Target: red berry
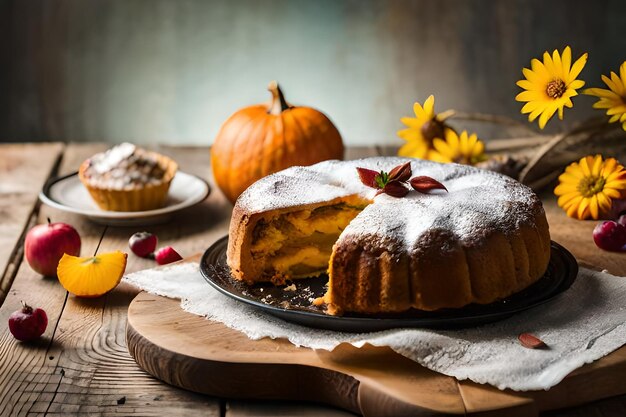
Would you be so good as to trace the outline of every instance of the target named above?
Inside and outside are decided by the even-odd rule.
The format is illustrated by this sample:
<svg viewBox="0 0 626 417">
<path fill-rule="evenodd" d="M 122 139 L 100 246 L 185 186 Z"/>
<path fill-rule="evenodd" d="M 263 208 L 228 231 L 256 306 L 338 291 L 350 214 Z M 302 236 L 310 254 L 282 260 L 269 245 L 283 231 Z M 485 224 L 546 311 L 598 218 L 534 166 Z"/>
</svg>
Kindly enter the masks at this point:
<svg viewBox="0 0 626 417">
<path fill-rule="evenodd" d="M 15 338 L 21 341 L 31 341 L 37 339 L 44 333 L 48 323 L 48 319 L 45 311 L 39 308 L 34 309 L 26 304 L 22 301 L 23 308 L 12 313 L 9 318 L 9 329 Z"/>
<path fill-rule="evenodd" d="M 149 232 L 139 232 L 132 235 L 129 240 L 129 246 L 132 252 L 136 255 L 140 257 L 147 257 L 152 254 L 155 250 L 157 245 L 157 237 Z"/>
<path fill-rule="evenodd" d="M 609 251 L 622 251 L 626 250 L 626 227 L 621 224 L 614 221 L 604 221 L 596 226 L 593 231 L 593 237 L 594 241 L 599 248 Z"/>
<path fill-rule="evenodd" d="M 617 223 L 623 226 L 626 226 L 626 215 L 621 215 L 617 221 Z"/>
<path fill-rule="evenodd" d="M 162 248 L 155 253 L 155 259 L 158 264 L 163 265 L 178 261 L 183 258 L 170 246 Z"/>
</svg>

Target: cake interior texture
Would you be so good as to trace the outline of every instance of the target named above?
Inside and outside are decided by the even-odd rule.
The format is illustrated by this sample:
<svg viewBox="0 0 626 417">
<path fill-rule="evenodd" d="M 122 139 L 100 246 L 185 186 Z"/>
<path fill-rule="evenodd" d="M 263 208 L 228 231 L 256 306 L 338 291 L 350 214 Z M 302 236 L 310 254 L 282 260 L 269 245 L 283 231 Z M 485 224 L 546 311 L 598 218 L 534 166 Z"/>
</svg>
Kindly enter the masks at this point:
<svg viewBox="0 0 626 417">
<path fill-rule="evenodd" d="M 253 229 L 250 250 L 252 259 L 261 271 L 261 280 L 270 280 L 276 283 L 283 283 L 287 280 L 317 276 L 327 272 L 333 246 L 346 226 L 361 212 L 368 202 L 357 198 L 343 200 L 334 204 L 317 206 L 313 208 L 290 211 L 259 219 Z"/>
</svg>

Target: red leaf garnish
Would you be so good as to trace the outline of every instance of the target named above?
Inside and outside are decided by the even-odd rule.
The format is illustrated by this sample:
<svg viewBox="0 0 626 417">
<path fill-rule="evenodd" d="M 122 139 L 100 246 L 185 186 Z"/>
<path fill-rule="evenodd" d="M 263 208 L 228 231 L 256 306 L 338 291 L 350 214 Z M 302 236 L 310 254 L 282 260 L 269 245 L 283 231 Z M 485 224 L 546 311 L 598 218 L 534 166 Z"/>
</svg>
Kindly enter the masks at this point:
<svg viewBox="0 0 626 417">
<path fill-rule="evenodd" d="M 548 346 L 541 340 L 532 334 L 528 333 L 523 333 L 518 336 L 518 338 L 522 346 L 531 349 L 540 349 Z"/>
<path fill-rule="evenodd" d="M 389 181 L 397 180 L 398 181 L 404 182 L 408 181 L 412 174 L 410 162 L 407 162 L 403 164 L 395 167 L 389 172 Z"/>
<path fill-rule="evenodd" d="M 411 179 L 410 182 L 412 188 L 421 193 L 426 193 L 431 190 L 436 189 L 442 189 L 448 191 L 444 185 L 438 181 L 430 177 L 426 176 L 419 176 Z"/>
<path fill-rule="evenodd" d="M 376 182 L 375 178 L 379 173 L 370 169 L 357 167 L 357 171 L 361 181 L 365 185 L 374 188 L 379 188 Z"/>
<path fill-rule="evenodd" d="M 404 197 L 410 190 L 400 182 L 396 180 L 387 183 L 384 188 L 378 191 L 377 195 L 382 193 L 398 198 Z"/>
</svg>

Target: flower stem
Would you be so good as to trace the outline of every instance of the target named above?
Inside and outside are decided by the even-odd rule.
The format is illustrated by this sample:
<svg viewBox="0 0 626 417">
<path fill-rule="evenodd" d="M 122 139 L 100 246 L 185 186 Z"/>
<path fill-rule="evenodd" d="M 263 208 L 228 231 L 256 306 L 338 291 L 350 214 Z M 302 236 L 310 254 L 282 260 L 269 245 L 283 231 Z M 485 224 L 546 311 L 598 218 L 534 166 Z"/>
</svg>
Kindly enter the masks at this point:
<svg viewBox="0 0 626 417">
<path fill-rule="evenodd" d="M 594 117 L 583 122 L 578 126 L 568 131 L 556 135 L 551 140 L 547 142 L 541 147 L 537 151 L 520 173 L 519 178 L 519 182 L 526 183 L 527 177 L 534 167 L 543 161 L 548 153 L 552 152 L 555 148 L 568 138 L 585 132 L 589 133 L 583 137 L 583 141 L 593 140 L 595 134 L 601 131 L 613 128 L 615 128 L 606 123 L 606 117 Z"/>
<path fill-rule="evenodd" d="M 454 119 L 473 121 L 499 124 L 513 127 L 525 130 L 535 136 L 539 135 L 539 133 L 527 126 L 527 124 L 506 116 L 488 114 L 476 112 L 463 112 L 452 110 L 450 118 L 456 118 Z"/>
</svg>

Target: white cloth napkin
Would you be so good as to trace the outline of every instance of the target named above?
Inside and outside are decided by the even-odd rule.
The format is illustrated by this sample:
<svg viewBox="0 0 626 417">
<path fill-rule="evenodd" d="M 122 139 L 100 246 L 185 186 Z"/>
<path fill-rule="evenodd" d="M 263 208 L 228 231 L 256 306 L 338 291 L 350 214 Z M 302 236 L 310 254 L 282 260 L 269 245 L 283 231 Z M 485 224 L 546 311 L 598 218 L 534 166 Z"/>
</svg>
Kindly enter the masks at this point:
<svg viewBox="0 0 626 417">
<path fill-rule="evenodd" d="M 437 330 L 401 329 L 359 334 L 312 329 L 286 322 L 229 298 L 210 287 L 200 274 L 197 263 L 184 263 L 164 268 L 145 270 L 128 275 L 123 279 L 128 283 L 153 294 L 181 299 L 181 307 L 188 312 L 204 316 L 244 333 L 254 341 L 265 337 L 287 339 L 295 345 L 318 349 L 331 350 L 341 343 L 349 343 L 359 348 L 367 343 L 377 346 L 388 346 L 400 354 L 430 369 L 461 380 L 469 379 L 478 383 L 488 383 L 501 389 L 526 390 L 549 389 L 578 367 L 602 357 L 626 343 L 626 278 L 581 268 L 577 279 L 570 289 L 548 303 L 499 322 L 461 330 Z M 519 333 L 530 332 L 545 342 L 550 349 L 529 349 L 521 346 L 517 338 Z"/>
</svg>

